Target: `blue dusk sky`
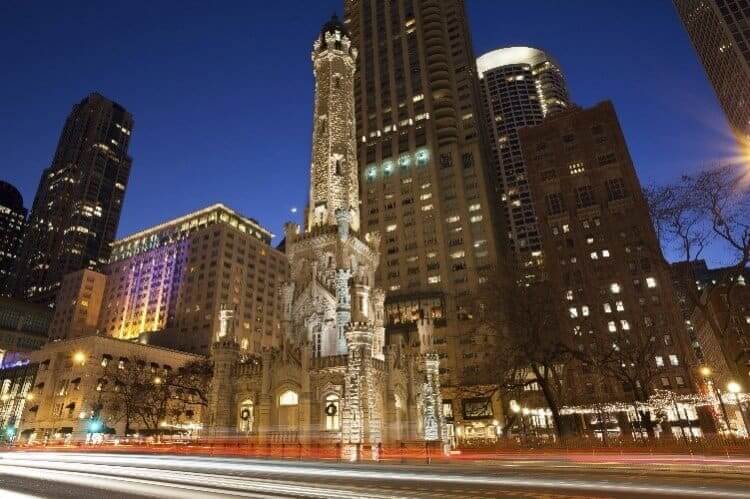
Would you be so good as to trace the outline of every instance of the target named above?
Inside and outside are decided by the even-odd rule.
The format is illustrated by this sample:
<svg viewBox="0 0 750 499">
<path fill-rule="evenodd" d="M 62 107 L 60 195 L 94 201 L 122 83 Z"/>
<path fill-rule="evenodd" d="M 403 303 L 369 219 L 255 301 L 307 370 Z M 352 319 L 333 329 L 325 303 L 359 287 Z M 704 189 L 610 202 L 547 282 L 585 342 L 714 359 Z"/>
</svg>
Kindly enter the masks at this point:
<svg viewBox="0 0 750 499">
<path fill-rule="evenodd" d="M 63 122 L 72 105 L 94 90 L 124 105 L 136 119 L 130 149 L 133 165 L 118 234 L 125 235 L 219 201 L 255 219 L 279 235 L 284 221 L 300 217 L 307 195 L 311 136 L 313 83 L 310 56 L 311 45 L 320 27 L 334 11 L 342 12 L 342 0 L 294 0 L 282 2 L 114 1 L 106 2 L 5 2 L 0 9 L 0 178 L 19 187 L 29 208 L 42 170 L 50 164 Z M 718 103 L 670 0 L 591 1 L 587 0 L 548 0 L 530 1 L 467 0 L 475 55 L 503 46 L 524 45 L 541 48 L 556 58 L 564 71 L 574 102 L 585 107 L 610 98 L 615 104 L 642 183 L 664 182 L 733 155 L 733 141 Z M 713 252 L 712 263 L 722 264 L 721 253 Z"/>
</svg>

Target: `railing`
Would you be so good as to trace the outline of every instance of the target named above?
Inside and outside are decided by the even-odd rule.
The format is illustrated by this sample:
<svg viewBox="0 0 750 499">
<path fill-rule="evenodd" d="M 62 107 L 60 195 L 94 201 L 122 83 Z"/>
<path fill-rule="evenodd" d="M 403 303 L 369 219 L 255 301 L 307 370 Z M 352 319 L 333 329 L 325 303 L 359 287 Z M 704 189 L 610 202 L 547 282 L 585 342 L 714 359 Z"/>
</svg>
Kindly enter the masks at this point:
<svg viewBox="0 0 750 499">
<path fill-rule="evenodd" d="M 345 367 L 347 364 L 347 360 L 348 356 L 344 354 L 344 355 L 327 356 L 314 358 L 312 360 L 311 367 L 315 369 L 337 367 Z"/>
<path fill-rule="evenodd" d="M 542 438 L 533 436 L 502 439 L 492 442 L 485 440 L 479 440 L 475 442 L 462 442 L 458 448 L 461 454 L 475 458 L 490 457 L 494 454 L 522 454 L 526 453 L 543 454 L 577 454 L 584 453 L 597 455 L 626 454 L 675 454 L 692 456 L 697 455 L 728 456 L 750 456 L 750 438 L 737 438 L 710 435 L 693 438 L 666 437 L 650 439 L 646 437 L 636 438 L 608 437 L 605 441 L 595 437 L 583 438 L 579 437 L 562 439 Z"/>
</svg>

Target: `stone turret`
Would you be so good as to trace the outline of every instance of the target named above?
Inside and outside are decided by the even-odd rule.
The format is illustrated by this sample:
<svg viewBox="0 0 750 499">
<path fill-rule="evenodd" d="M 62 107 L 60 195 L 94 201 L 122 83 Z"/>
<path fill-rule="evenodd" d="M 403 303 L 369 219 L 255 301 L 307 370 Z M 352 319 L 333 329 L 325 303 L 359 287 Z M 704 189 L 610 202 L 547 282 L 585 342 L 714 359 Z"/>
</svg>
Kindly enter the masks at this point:
<svg viewBox="0 0 750 499">
<path fill-rule="evenodd" d="M 237 368 L 240 358 L 240 348 L 234 334 L 233 319 L 233 310 L 223 306 L 219 313 L 220 322 L 219 329 L 215 335 L 216 341 L 212 344 L 211 357 L 213 364 L 213 375 L 208 399 L 207 418 L 207 424 L 214 435 L 230 435 L 234 433 L 237 426 L 235 418 L 234 403 L 234 384 Z"/>
<path fill-rule="evenodd" d="M 434 347 L 434 324 L 430 317 L 418 319 L 417 325 L 420 347 L 420 355 L 422 362 L 423 380 L 421 394 L 423 437 L 426 441 L 442 441 L 447 451 L 449 444 L 446 426 L 444 422 L 439 372 L 440 358 Z"/>
<path fill-rule="evenodd" d="M 312 57 L 316 82 L 310 193 L 306 224 L 307 230 L 311 231 L 315 226 L 338 225 L 337 212 L 350 213 L 349 225 L 354 232 L 359 230 L 360 221 L 359 210 L 359 182 L 356 151 L 354 95 L 353 91 L 355 66 L 357 51 L 352 45 L 346 28 L 335 16 L 324 25 L 318 38 L 314 43 Z"/>
<path fill-rule="evenodd" d="M 361 452 L 369 447 L 374 454 L 377 449 L 377 445 L 382 441 L 381 430 L 381 416 L 376 400 L 377 381 L 373 366 L 372 352 L 373 334 L 372 324 L 363 322 L 351 322 L 345 329 L 348 351 L 345 381 L 345 400 L 342 425 L 342 451 L 346 459 L 355 460 L 362 458 Z"/>
</svg>

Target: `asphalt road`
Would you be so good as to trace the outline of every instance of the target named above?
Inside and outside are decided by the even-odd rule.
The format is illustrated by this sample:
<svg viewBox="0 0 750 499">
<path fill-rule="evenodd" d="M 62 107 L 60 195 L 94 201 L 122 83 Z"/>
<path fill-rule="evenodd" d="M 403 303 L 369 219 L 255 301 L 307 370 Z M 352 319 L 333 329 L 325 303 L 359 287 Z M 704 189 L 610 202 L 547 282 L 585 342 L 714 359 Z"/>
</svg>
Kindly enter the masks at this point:
<svg viewBox="0 0 750 499">
<path fill-rule="evenodd" d="M 616 463 L 597 464 L 526 460 L 497 463 L 478 463 L 423 465 L 346 464 L 269 460 L 86 453 L 11 452 L 0 454 L 0 498 L 17 499 L 34 497 L 65 498 L 126 498 L 303 497 L 332 499 L 355 498 L 413 498 L 564 497 L 720 497 L 731 498 L 750 497 L 750 473 L 715 470 L 699 472 L 691 465 L 679 465 L 664 469 L 648 466 L 621 466 Z"/>
</svg>

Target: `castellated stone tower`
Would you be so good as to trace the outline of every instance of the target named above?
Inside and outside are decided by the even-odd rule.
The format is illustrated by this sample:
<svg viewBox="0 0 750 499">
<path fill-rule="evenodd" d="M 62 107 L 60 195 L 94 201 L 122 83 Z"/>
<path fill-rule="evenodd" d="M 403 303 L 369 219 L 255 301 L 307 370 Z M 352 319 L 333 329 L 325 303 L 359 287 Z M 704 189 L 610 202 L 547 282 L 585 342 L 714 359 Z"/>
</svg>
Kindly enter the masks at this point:
<svg viewBox="0 0 750 499">
<path fill-rule="evenodd" d="M 279 289 L 282 305 L 283 345 L 252 355 L 242 352 L 234 338 L 231 310 L 222 311 L 222 321 L 212 350 L 215 372 L 208 412 L 209 425 L 222 435 L 234 431 L 253 442 L 333 443 L 340 446 L 342 457 L 353 460 L 377 458 L 380 444 L 419 439 L 424 436 L 417 428 L 429 428 L 428 440 L 439 440 L 444 433 L 440 415 L 438 360 L 436 353 L 414 354 L 403 341 L 385 348 L 385 292 L 374 285 L 379 258 L 380 235 L 375 232 L 364 234 L 360 231 L 358 172 L 355 153 L 353 81 L 356 55 L 345 26 L 334 17 L 324 25 L 314 44 L 312 58 L 316 77 L 314 131 L 312 152 L 309 205 L 306 210 L 304 228 L 292 222 L 285 225 L 286 249 L 291 277 Z M 423 424 L 417 424 L 417 399 L 427 410 Z"/>
<path fill-rule="evenodd" d="M 334 16 L 322 29 L 319 38 L 315 41 L 312 56 L 316 80 L 315 94 L 310 193 L 306 225 L 308 231 L 318 225 L 338 225 L 336 212 L 349 212 L 351 230 L 358 231 L 360 227 L 357 160 L 356 152 L 353 84 L 357 51 L 352 47 L 348 32 L 342 23 Z"/>
<path fill-rule="evenodd" d="M 234 433 L 233 404 L 232 398 L 235 373 L 240 356 L 240 349 L 235 337 L 233 323 L 233 310 L 223 306 L 220 312 L 220 325 L 219 330 L 215 335 L 215 340 L 212 346 L 211 355 L 214 365 L 214 372 L 208 399 L 214 402 L 207 407 L 207 426 L 213 435 L 228 435 Z"/>
<path fill-rule="evenodd" d="M 286 341 L 292 348 L 305 347 L 314 359 L 346 355 L 346 372 L 341 389 L 341 440 L 346 456 L 355 459 L 368 449 L 381 442 L 382 426 L 382 395 L 384 333 L 383 292 L 373 286 L 378 260 L 378 234 L 359 235 L 360 223 L 353 87 L 356 51 L 351 45 L 346 27 L 334 16 L 322 29 L 314 45 L 312 56 L 316 80 L 314 130 L 310 187 L 310 203 L 306 212 L 306 230 L 302 233 L 297 225 L 287 224 L 285 232 L 292 279 L 282 290 L 285 310 Z"/>
<path fill-rule="evenodd" d="M 427 441 L 443 441 L 447 451 L 448 437 L 443 412 L 439 372 L 439 356 L 434 347 L 433 337 L 434 333 L 434 324 L 430 318 L 421 318 L 417 324 L 423 375 L 421 397 L 423 433 L 423 438 Z"/>
</svg>

